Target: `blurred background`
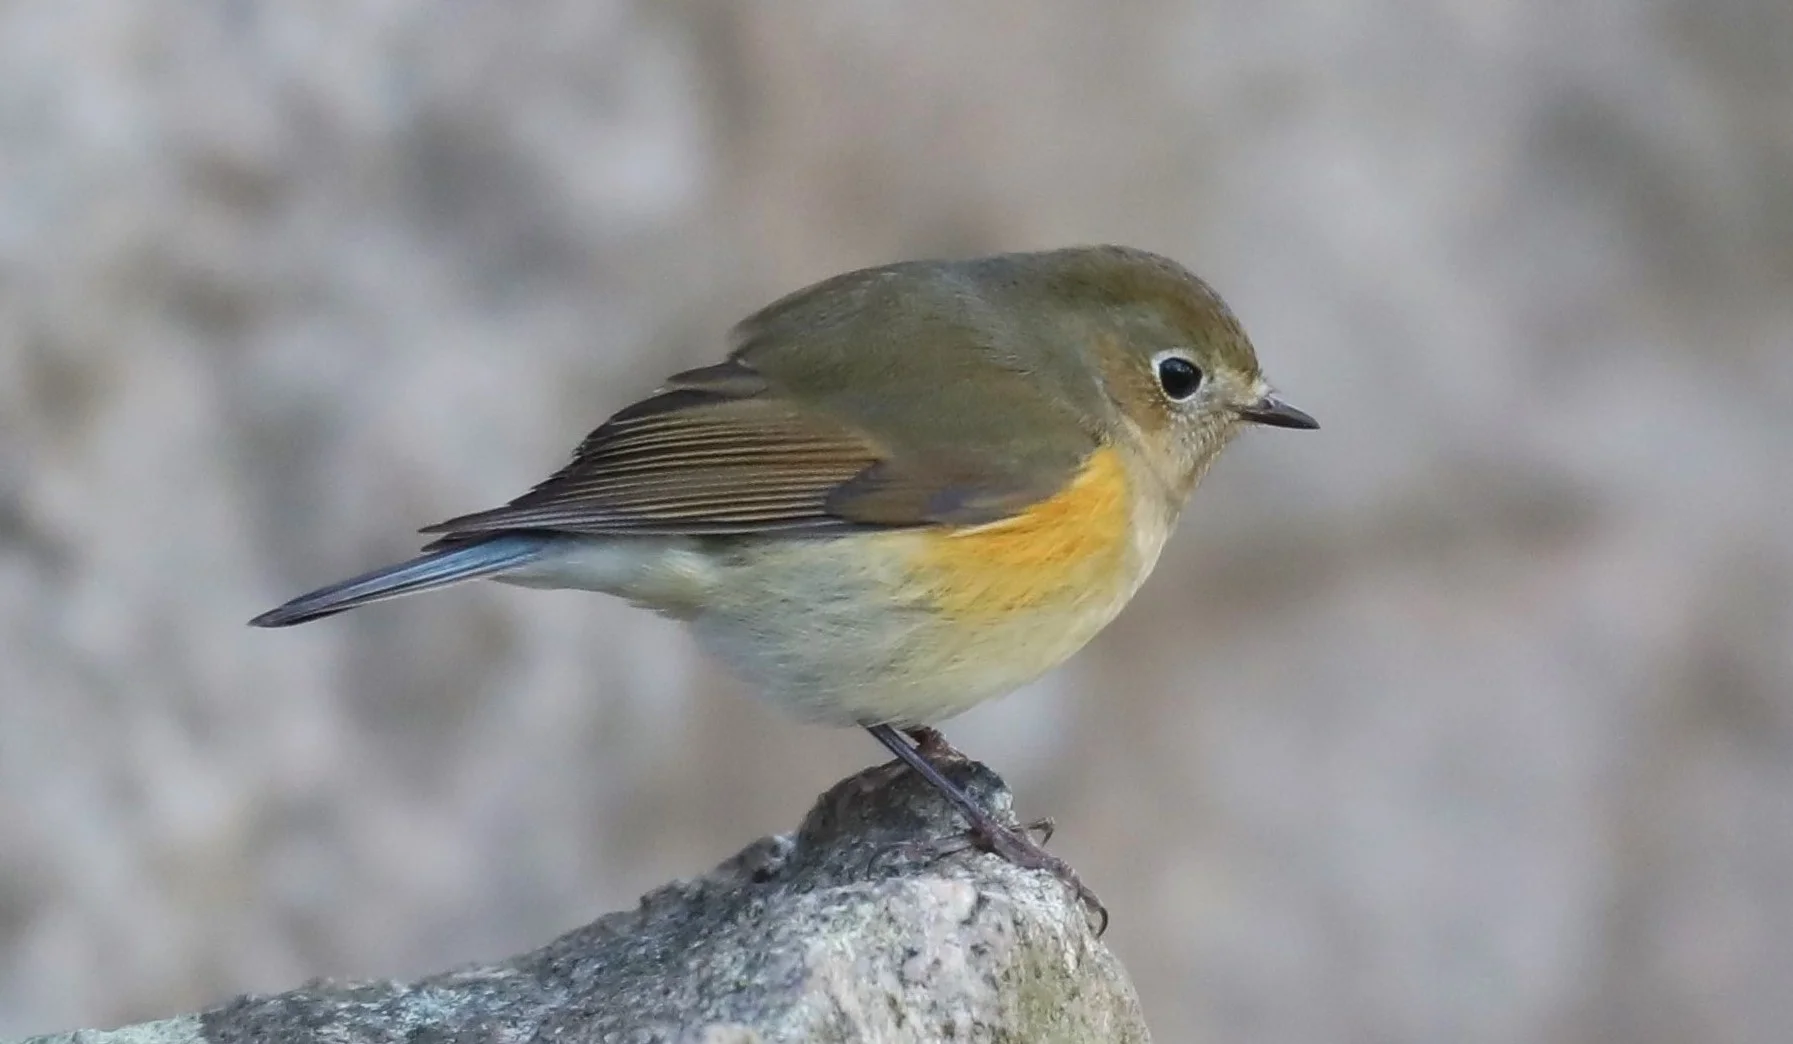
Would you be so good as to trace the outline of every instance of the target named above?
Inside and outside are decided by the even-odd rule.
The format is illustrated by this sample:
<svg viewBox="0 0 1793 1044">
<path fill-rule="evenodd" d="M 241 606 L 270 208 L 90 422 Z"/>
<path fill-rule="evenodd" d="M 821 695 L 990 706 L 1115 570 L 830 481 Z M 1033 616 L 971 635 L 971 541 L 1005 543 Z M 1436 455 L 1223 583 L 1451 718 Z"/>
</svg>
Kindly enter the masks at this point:
<svg viewBox="0 0 1793 1044">
<path fill-rule="evenodd" d="M 798 821 L 817 791 L 882 755 L 864 735 L 791 725 L 697 657 L 681 629 L 607 598 L 479 586 L 286 632 L 252 632 L 245 619 L 304 589 L 410 553 L 416 526 L 506 500 L 559 464 L 586 430 L 673 371 L 718 358 L 729 323 L 781 293 L 842 269 L 896 259 L 1118 240 L 1182 258 L 1227 294 L 1288 397 L 1324 421 L 1318 435 L 1252 434 L 1218 466 L 1134 607 L 1067 669 L 947 730 L 1003 773 L 1114 912 L 1112 933 L 1160 1041 L 1781 1041 L 1793 1020 L 1793 7 L 1780 0 L 1461 0 L 1454 2 L 829 3 L 17 0 L 0 6 L 0 1036 L 143 1019 L 320 977 L 406 976 L 525 949 Z"/>
</svg>

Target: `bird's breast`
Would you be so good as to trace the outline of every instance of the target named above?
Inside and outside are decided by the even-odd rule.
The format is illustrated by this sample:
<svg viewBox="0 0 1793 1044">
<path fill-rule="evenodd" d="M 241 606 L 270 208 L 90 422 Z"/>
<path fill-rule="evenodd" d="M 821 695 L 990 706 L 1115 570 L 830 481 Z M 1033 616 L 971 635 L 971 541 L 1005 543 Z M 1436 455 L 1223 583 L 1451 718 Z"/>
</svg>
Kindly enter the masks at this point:
<svg viewBox="0 0 1793 1044">
<path fill-rule="evenodd" d="M 1105 448 L 1095 451 L 1065 489 L 1011 517 L 980 525 L 948 527 L 888 535 L 906 561 L 910 596 L 946 618 L 973 627 L 1062 612 L 1078 615 L 1080 608 L 1099 613 L 1117 596 L 1124 601 L 1137 585 L 1142 564 L 1135 539 L 1135 491 L 1121 450 Z"/>
<path fill-rule="evenodd" d="M 1096 450 L 1065 489 L 1012 517 L 980 525 L 859 533 L 819 539 L 757 540 L 707 560 L 702 607 L 692 615 L 701 640 L 770 698 L 809 719 L 840 724 L 936 722 L 1031 681 L 1076 652 L 1120 612 L 1151 568 L 1169 526 L 1154 501 L 1139 496 L 1126 459 L 1118 449 Z"/>
</svg>

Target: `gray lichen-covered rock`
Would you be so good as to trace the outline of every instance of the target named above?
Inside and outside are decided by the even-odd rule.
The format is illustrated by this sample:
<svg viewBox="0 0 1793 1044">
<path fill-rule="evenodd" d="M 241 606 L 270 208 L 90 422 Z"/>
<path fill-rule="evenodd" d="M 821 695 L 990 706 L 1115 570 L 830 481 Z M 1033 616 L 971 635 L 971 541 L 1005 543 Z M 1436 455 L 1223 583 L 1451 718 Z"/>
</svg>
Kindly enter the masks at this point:
<svg viewBox="0 0 1793 1044">
<path fill-rule="evenodd" d="M 535 950 L 490 966 L 464 968 L 414 982 L 312 983 L 282 995 L 241 997 L 214 1010 L 114 1031 L 36 1038 L 29 1044 L 177 1044 L 524 1041 L 710 1044 L 793 1042 L 1047 1041 L 1122 1044 L 1149 1040 L 1135 995 L 1116 959 L 1093 935 L 1085 910 L 1056 879 L 974 852 L 940 859 L 931 843 L 962 827 L 939 797 L 912 774 L 888 765 L 848 778 L 823 796 L 796 834 L 760 840 L 700 879 L 671 883 L 645 897 L 637 910 L 614 913 Z M 978 763 L 948 765 L 950 775 L 1005 817 L 1012 817 L 1009 794 L 999 779 Z"/>
</svg>

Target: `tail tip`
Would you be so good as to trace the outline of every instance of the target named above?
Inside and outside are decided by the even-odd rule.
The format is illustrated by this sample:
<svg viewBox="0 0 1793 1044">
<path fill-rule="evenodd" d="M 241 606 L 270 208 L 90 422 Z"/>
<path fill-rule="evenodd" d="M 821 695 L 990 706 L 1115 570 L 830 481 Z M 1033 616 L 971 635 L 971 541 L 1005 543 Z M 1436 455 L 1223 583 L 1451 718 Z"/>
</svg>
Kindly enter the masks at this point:
<svg viewBox="0 0 1793 1044">
<path fill-rule="evenodd" d="M 287 603 L 253 617 L 247 622 L 249 626 L 259 628 L 281 628 L 288 627 L 333 614 L 330 610 L 318 610 L 294 603 Z"/>
<path fill-rule="evenodd" d="M 277 628 L 303 623 L 381 601 L 440 588 L 466 580 L 499 573 L 537 558 L 548 544 L 542 537 L 516 535 L 490 538 L 463 545 L 442 546 L 410 560 L 374 571 L 304 594 L 247 621 L 250 627 Z"/>
<path fill-rule="evenodd" d="M 278 628 L 292 625 L 300 621 L 282 608 L 277 608 L 258 615 L 248 621 L 248 626 L 259 628 Z"/>
</svg>

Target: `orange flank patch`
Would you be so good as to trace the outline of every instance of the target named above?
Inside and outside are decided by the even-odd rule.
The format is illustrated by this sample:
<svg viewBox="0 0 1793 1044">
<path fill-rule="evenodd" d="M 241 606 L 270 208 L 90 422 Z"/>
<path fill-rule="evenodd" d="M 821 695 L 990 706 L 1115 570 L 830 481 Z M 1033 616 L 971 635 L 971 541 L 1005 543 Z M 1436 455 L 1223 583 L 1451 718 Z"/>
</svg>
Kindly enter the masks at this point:
<svg viewBox="0 0 1793 1044">
<path fill-rule="evenodd" d="M 1106 447 L 1093 453 L 1068 488 L 1012 517 L 980 525 L 929 531 L 923 534 L 915 570 L 928 598 L 941 612 L 960 619 L 994 621 L 1021 610 L 1058 609 L 1072 611 L 1087 598 L 1107 602 L 1131 574 L 1132 491 L 1120 452 Z"/>
</svg>

